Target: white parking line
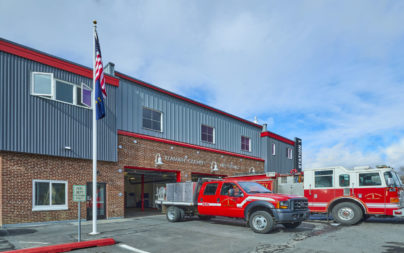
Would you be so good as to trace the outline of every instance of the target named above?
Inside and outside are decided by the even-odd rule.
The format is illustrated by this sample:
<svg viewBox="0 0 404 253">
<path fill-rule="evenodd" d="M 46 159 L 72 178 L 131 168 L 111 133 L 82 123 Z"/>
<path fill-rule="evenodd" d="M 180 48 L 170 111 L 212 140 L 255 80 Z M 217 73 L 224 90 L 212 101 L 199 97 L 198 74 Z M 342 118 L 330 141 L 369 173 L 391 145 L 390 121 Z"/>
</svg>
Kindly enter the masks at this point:
<svg viewBox="0 0 404 253">
<path fill-rule="evenodd" d="M 121 244 L 118 244 L 119 247 L 129 250 L 133 252 L 142 253 L 149 253 L 149 252 L 138 249 L 135 248 L 125 244 L 119 243 Z"/>
</svg>

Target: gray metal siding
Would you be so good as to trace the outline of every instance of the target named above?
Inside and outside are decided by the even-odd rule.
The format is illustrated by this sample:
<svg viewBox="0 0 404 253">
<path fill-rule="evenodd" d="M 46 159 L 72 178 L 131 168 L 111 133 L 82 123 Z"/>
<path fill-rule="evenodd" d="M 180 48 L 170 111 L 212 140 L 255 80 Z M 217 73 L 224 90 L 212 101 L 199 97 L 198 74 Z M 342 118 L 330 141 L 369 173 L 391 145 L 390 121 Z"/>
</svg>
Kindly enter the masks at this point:
<svg viewBox="0 0 404 253">
<path fill-rule="evenodd" d="M 126 131 L 188 143 L 211 148 L 242 154 L 250 156 L 261 157 L 261 144 L 260 135 L 261 129 L 209 110 L 189 103 L 173 97 L 133 83 L 126 80 L 120 79 L 120 85 L 117 95 L 120 99 L 117 102 L 117 116 L 118 120 L 117 125 L 118 129 Z M 163 132 L 158 132 L 142 128 L 142 107 L 154 109 L 163 113 Z M 207 125 L 215 128 L 215 143 L 213 144 L 201 141 L 201 124 Z M 251 138 L 251 152 L 241 151 L 241 135 Z"/>
<path fill-rule="evenodd" d="M 53 73 L 55 78 L 77 84 L 85 83 L 91 87 L 93 83 L 91 79 L 16 56 L 0 51 L 0 125 L 1 129 L 0 140 L 0 150 L 77 158 L 92 159 L 92 110 L 31 95 L 31 72 L 42 72 Z M 107 85 L 106 117 L 98 122 L 98 160 L 117 161 L 116 93 L 118 88 Z M 68 145 L 72 148 L 69 152 L 63 148 Z"/>
<path fill-rule="evenodd" d="M 266 171 L 270 172 L 289 173 L 294 167 L 294 161 L 295 157 L 293 153 L 292 158 L 293 159 L 288 159 L 287 154 L 287 148 L 292 148 L 293 152 L 295 152 L 294 150 L 294 146 L 285 143 L 271 138 L 265 137 L 263 138 L 268 138 L 267 143 L 266 141 L 267 147 L 267 159 L 268 167 Z M 276 145 L 275 151 L 276 149 L 276 154 L 272 156 L 272 144 Z"/>
</svg>

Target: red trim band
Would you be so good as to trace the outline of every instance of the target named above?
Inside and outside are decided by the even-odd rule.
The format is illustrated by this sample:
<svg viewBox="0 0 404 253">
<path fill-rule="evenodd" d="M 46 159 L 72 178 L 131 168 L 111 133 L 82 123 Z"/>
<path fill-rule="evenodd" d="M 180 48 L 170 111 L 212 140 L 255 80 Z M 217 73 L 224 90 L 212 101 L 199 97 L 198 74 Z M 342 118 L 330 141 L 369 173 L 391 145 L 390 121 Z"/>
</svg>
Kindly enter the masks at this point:
<svg viewBox="0 0 404 253">
<path fill-rule="evenodd" d="M 0 40 L 0 51 L 1 51 L 31 60 L 50 66 L 70 72 L 79 75 L 92 79 L 93 77 L 93 71 L 92 69 L 77 65 L 72 63 L 46 54 L 41 52 L 32 50 L 16 44 L 7 42 L 1 39 Z M 120 79 L 106 75 L 105 76 L 107 84 L 114 86 L 119 87 L 119 80 Z"/>
<path fill-rule="evenodd" d="M 295 145 L 295 142 L 286 138 L 271 132 L 267 131 L 261 133 L 261 137 L 268 137 L 281 141 L 290 145 Z"/>
<path fill-rule="evenodd" d="M 155 141 L 173 145 L 176 145 L 184 147 L 196 149 L 222 154 L 238 157 L 248 159 L 264 162 L 265 160 L 260 158 L 242 155 L 226 151 L 219 150 L 190 144 L 174 141 L 156 137 L 154 137 L 146 135 L 134 133 L 121 130 L 118 130 L 118 134 L 133 137 L 142 139 Z"/>
<path fill-rule="evenodd" d="M 168 91 L 155 86 L 133 78 L 119 72 L 115 71 L 115 75 L 118 77 L 125 79 L 129 81 L 134 82 L 140 85 L 157 91 L 168 95 L 201 107 L 202 107 L 215 112 L 232 118 L 237 120 L 259 128 L 262 129 L 262 126 L 249 121 L 233 115 L 217 109 L 201 103 Z"/>
<path fill-rule="evenodd" d="M 181 182 L 181 171 L 177 170 L 158 169 L 156 168 L 148 168 L 133 166 L 124 166 L 125 169 L 145 170 L 148 171 L 165 172 L 172 173 L 176 173 L 176 182 Z"/>
<path fill-rule="evenodd" d="M 98 247 L 113 245 L 117 242 L 112 238 L 107 238 L 103 239 L 99 239 L 88 241 L 75 242 L 56 245 L 46 246 L 33 248 L 29 248 L 7 251 L 5 252 L 20 253 L 33 253 L 54 252 L 64 252 L 71 251 L 77 249 L 81 249 L 86 248 L 93 247 L 97 246 Z"/>
</svg>

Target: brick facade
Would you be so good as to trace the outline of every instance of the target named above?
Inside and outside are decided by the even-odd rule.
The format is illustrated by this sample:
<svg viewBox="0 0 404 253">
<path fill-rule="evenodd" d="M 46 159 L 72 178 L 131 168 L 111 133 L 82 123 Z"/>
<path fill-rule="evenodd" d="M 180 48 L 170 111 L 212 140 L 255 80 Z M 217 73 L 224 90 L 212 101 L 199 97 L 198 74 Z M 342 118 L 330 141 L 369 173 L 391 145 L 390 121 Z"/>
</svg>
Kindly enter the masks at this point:
<svg viewBox="0 0 404 253">
<path fill-rule="evenodd" d="M 85 185 L 92 180 L 92 161 L 88 160 L 20 153 L 10 152 L 0 152 L 0 197 L 0 225 L 22 223 L 42 222 L 77 219 L 77 202 L 73 202 L 72 189 L 74 185 Z M 264 162 L 206 151 L 126 136 L 118 135 L 118 145 L 122 147 L 118 149 L 118 163 L 99 161 L 97 166 L 99 173 L 97 181 L 106 183 L 106 193 L 107 199 L 106 214 L 107 218 L 124 217 L 124 173 L 117 171 L 127 166 L 131 166 L 181 171 L 181 181 L 191 180 L 191 173 L 195 172 L 211 174 L 211 163 L 215 161 L 219 169 L 216 174 L 231 176 L 240 173 L 247 173 L 252 166 L 256 172 L 264 172 Z M 68 181 L 68 210 L 40 211 L 32 211 L 33 201 L 32 192 L 33 188 L 32 184 L 34 179 L 39 180 L 57 180 Z M 157 154 L 160 154 L 164 164 L 156 167 L 155 160 Z M 86 218 L 86 205 L 82 204 L 81 210 L 82 218 Z"/>
<path fill-rule="evenodd" d="M 126 166 L 132 166 L 148 168 L 157 168 L 155 164 L 156 155 L 159 153 L 164 164 L 159 166 L 158 169 L 177 170 L 181 170 L 181 181 L 186 181 L 191 180 L 191 173 L 195 172 L 211 174 L 211 164 L 213 161 L 217 163 L 219 170 L 216 174 L 232 176 L 238 173 L 248 173 L 250 168 L 253 167 L 256 173 L 264 172 L 264 162 L 250 159 L 236 157 L 229 155 L 222 155 L 217 153 L 189 148 L 176 145 L 172 145 L 123 135 L 118 135 L 118 144 L 122 147 L 118 149 L 119 166 L 122 168 Z"/>
<path fill-rule="evenodd" d="M 0 169 L 2 168 L 1 180 L 2 189 L 0 190 L 2 198 L 1 207 L 2 209 L 1 224 L 41 222 L 61 220 L 72 220 L 77 219 L 77 202 L 73 202 L 72 189 L 74 185 L 86 185 L 86 183 L 92 181 L 92 160 L 76 159 L 19 153 L 5 152 L 0 152 Z M 34 179 L 45 180 L 62 180 L 68 182 L 68 210 L 42 211 L 32 211 L 32 183 Z M 99 172 L 98 181 L 107 183 L 107 187 L 106 191 L 107 197 L 107 217 L 123 217 L 123 197 L 119 197 L 119 193 L 123 193 L 123 173 L 118 173 L 116 163 L 106 162 L 99 162 L 97 167 Z M 86 218 L 86 205 L 82 203 L 81 207 L 82 217 Z"/>
</svg>

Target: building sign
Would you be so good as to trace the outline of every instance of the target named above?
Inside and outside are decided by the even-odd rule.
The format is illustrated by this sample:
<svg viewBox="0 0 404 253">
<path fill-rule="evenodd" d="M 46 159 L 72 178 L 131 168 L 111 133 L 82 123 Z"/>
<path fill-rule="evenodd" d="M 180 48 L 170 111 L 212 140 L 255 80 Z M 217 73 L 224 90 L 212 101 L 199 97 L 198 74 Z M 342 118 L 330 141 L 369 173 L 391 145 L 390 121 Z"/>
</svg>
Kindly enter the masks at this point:
<svg viewBox="0 0 404 253">
<path fill-rule="evenodd" d="M 188 158 L 188 156 L 180 157 L 164 155 L 164 157 L 163 155 L 165 161 L 172 161 L 182 163 L 186 163 L 196 165 L 205 166 L 209 166 L 211 165 L 211 161 L 200 160 L 192 159 Z M 240 169 L 240 165 L 239 167 L 231 162 L 229 163 L 217 163 L 218 166 L 222 168 L 236 169 Z"/>
<path fill-rule="evenodd" d="M 302 172 L 302 140 L 298 138 L 295 138 L 295 169 L 300 172 L 301 170 Z"/>
<path fill-rule="evenodd" d="M 86 186 L 84 185 L 73 185 L 73 201 L 77 202 L 81 202 L 86 201 Z"/>
</svg>

